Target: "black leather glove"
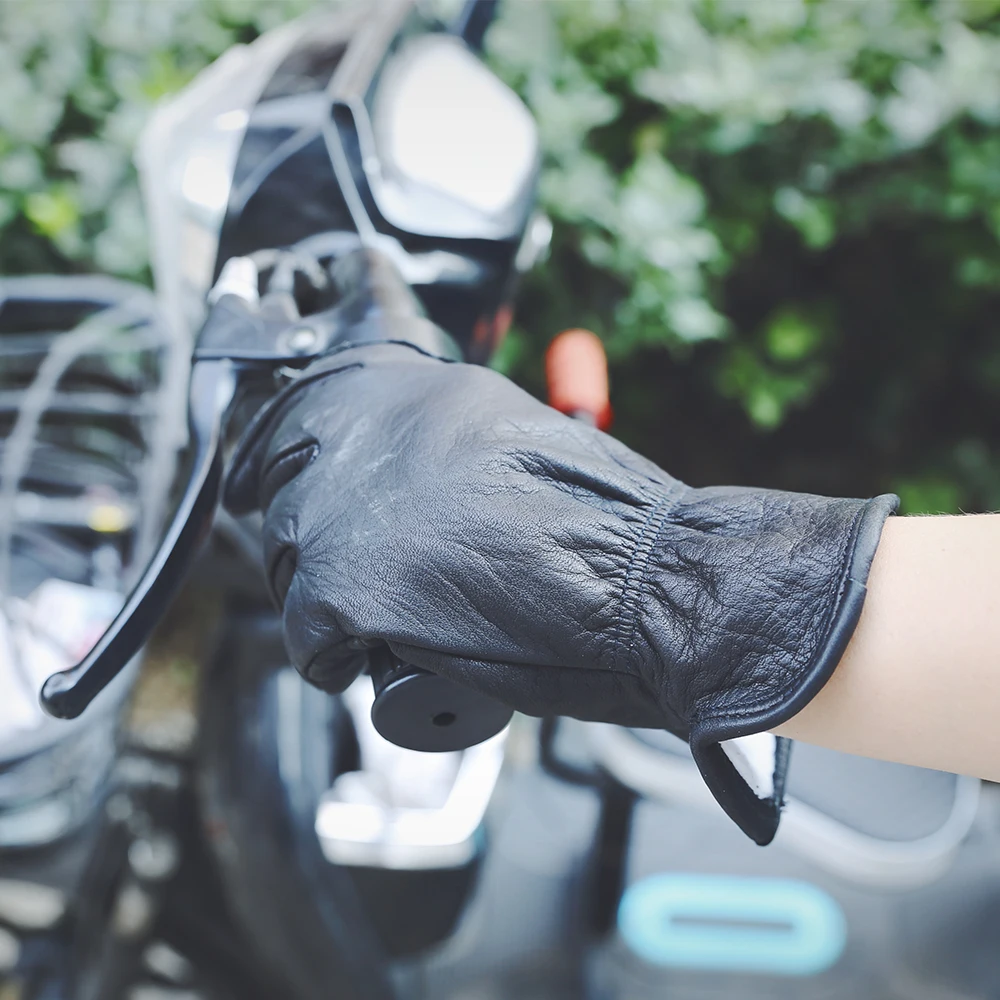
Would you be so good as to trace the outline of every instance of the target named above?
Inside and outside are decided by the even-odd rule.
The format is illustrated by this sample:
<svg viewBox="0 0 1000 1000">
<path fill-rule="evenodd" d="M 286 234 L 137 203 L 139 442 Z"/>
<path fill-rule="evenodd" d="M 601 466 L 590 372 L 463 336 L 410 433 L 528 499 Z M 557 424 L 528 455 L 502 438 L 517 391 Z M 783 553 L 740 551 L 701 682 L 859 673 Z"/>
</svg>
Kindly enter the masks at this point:
<svg viewBox="0 0 1000 1000">
<path fill-rule="evenodd" d="M 782 793 L 781 753 L 773 789 L 765 799 L 753 793 L 720 743 L 774 727 L 800 710 L 830 677 L 858 621 L 871 560 L 896 498 L 837 499 L 754 488 L 689 488 L 614 439 L 547 407 L 492 370 L 436 359 L 408 346 L 388 343 L 349 348 L 316 364 L 270 408 L 242 442 L 226 492 L 231 509 L 264 509 L 266 567 L 274 597 L 282 608 L 289 656 L 307 679 L 331 691 L 341 691 L 365 665 L 365 647 L 385 641 L 400 658 L 479 689 L 530 715 L 560 714 L 633 726 L 664 728 L 688 740 L 703 777 L 727 812 L 760 844 L 776 833 Z"/>
</svg>

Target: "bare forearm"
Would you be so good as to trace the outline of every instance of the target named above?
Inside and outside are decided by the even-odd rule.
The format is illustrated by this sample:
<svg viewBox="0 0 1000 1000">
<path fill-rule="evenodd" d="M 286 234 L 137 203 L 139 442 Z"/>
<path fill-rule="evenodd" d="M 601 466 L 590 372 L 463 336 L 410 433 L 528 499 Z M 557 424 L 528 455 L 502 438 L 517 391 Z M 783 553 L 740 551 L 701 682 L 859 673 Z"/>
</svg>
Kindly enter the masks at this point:
<svg viewBox="0 0 1000 1000">
<path fill-rule="evenodd" d="M 886 525 L 870 576 L 863 614 L 847 651 L 830 681 L 805 709 L 778 730 L 780 734 L 853 753 L 1000 780 L 1000 591 L 1000 514 L 956 517 L 891 518 Z"/>
</svg>

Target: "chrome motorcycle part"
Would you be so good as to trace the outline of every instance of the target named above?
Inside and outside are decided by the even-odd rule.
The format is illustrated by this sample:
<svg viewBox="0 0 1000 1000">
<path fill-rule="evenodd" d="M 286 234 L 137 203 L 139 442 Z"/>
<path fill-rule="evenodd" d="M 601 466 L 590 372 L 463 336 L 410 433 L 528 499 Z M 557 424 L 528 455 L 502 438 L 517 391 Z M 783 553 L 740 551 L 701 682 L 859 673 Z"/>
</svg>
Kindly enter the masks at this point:
<svg viewBox="0 0 1000 1000">
<path fill-rule="evenodd" d="M 500 774 L 506 736 L 504 732 L 456 752 L 444 753 L 430 760 L 383 738 L 375 722 L 372 692 L 363 681 L 354 683 L 344 697 L 352 716 L 360 747 L 361 768 L 341 774 L 321 800 L 316 817 L 316 832 L 325 855 L 332 863 L 396 870 L 453 869 L 469 864 L 476 856 L 485 815 Z"/>
</svg>

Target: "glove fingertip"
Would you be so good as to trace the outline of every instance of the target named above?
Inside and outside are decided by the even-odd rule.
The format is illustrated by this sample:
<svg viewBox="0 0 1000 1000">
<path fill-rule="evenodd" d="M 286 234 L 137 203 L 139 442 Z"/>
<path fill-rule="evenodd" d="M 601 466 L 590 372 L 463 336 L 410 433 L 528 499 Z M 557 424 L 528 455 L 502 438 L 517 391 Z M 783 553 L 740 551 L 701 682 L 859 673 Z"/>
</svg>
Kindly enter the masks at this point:
<svg viewBox="0 0 1000 1000">
<path fill-rule="evenodd" d="M 223 483 L 221 501 L 224 508 L 232 515 L 238 517 L 252 513 L 260 508 L 259 486 L 261 465 L 263 460 L 264 442 L 261 438 L 256 438 L 246 443 L 241 443 Z"/>
<path fill-rule="evenodd" d="M 349 687 L 365 668 L 367 663 L 365 651 L 350 651 L 346 653 L 342 648 L 334 651 L 326 650 L 316 655 L 303 667 L 298 668 L 300 673 L 308 683 L 330 694 L 341 694 Z"/>
<path fill-rule="evenodd" d="M 320 450 L 318 442 L 311 438 L 296 442 L 273 457 L 260 474 L 258 494 L 261 509 L 266 510 L 278 492 L 305 469 L 313 461 Z"/>
</svg>

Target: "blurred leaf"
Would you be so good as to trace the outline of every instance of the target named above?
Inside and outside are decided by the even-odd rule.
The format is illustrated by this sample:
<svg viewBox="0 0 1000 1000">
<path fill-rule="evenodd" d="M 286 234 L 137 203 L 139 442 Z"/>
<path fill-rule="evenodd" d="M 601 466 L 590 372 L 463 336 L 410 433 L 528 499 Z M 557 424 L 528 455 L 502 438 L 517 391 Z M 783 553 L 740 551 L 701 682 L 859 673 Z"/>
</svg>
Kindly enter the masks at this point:
<svg viewBox="0 0 1000 1000">
<path fill-rule="evenodd" d="M 191 69 L 184 69 L 178 64 L 176 53 L 167 50 L 154 53 L 148 63 L 146 73 L 141 83 L 141 90 L 144 96 L 151 101 L 156 101 L 181 89 L 193 76 Z"/>
<path fill-rule="evenodd" d="M 794 371 L 785 371 L 772 368 L 750 348 L 744 345 L 734 345 L 717 375 L 716 382 L 721 393 L 726 397 L 739 400 L 750 419 L 760 430 L 774 430 L 783 423 L 789 409 L 806 401 L 825 373 L 824 367 L 816 364 L 808 365 Z M 795 330 L 790 322 L 784 329 Z M 792 333 L 793 338 L 802 333 Z"/>
<path fill-rule="evenodd" d="M 72 192 L 66 186 L 57 186 L 44 191 L 32 192 L 25 198 L 24 213 L 41 235 L 51 239 L 57 239 L 76 227 L 80 218 L 78 207 Z"/>
<path fill-rule="evenodd" d="M 944 478 L 929 474 L 922 478 L 898 480 L 892 488 L 900 497 L 900 514 L 951 514 L 958 513 L 960 509 L 960 491 L 954 483 Z"/>
<path fill-rule="evenodd" d="M 809 198 L 796 188 L 782 187 L 775 194 L 775 206 L 779 214 L 794 225 L 800 232 L 807 246 L 812 249 L 822 249 L 830 243 L 836 234 L 832 208 L 825 199 Z"/>
<path fill-rule="evenodd" d="M 795 362 L 800 361 L 811 355 L 822 340 L 822 331 L 794 310 L 783 310 L 771 320 L 765 331 L 767 350 L 773 360 L 783 362 Z"/>
</svg>

